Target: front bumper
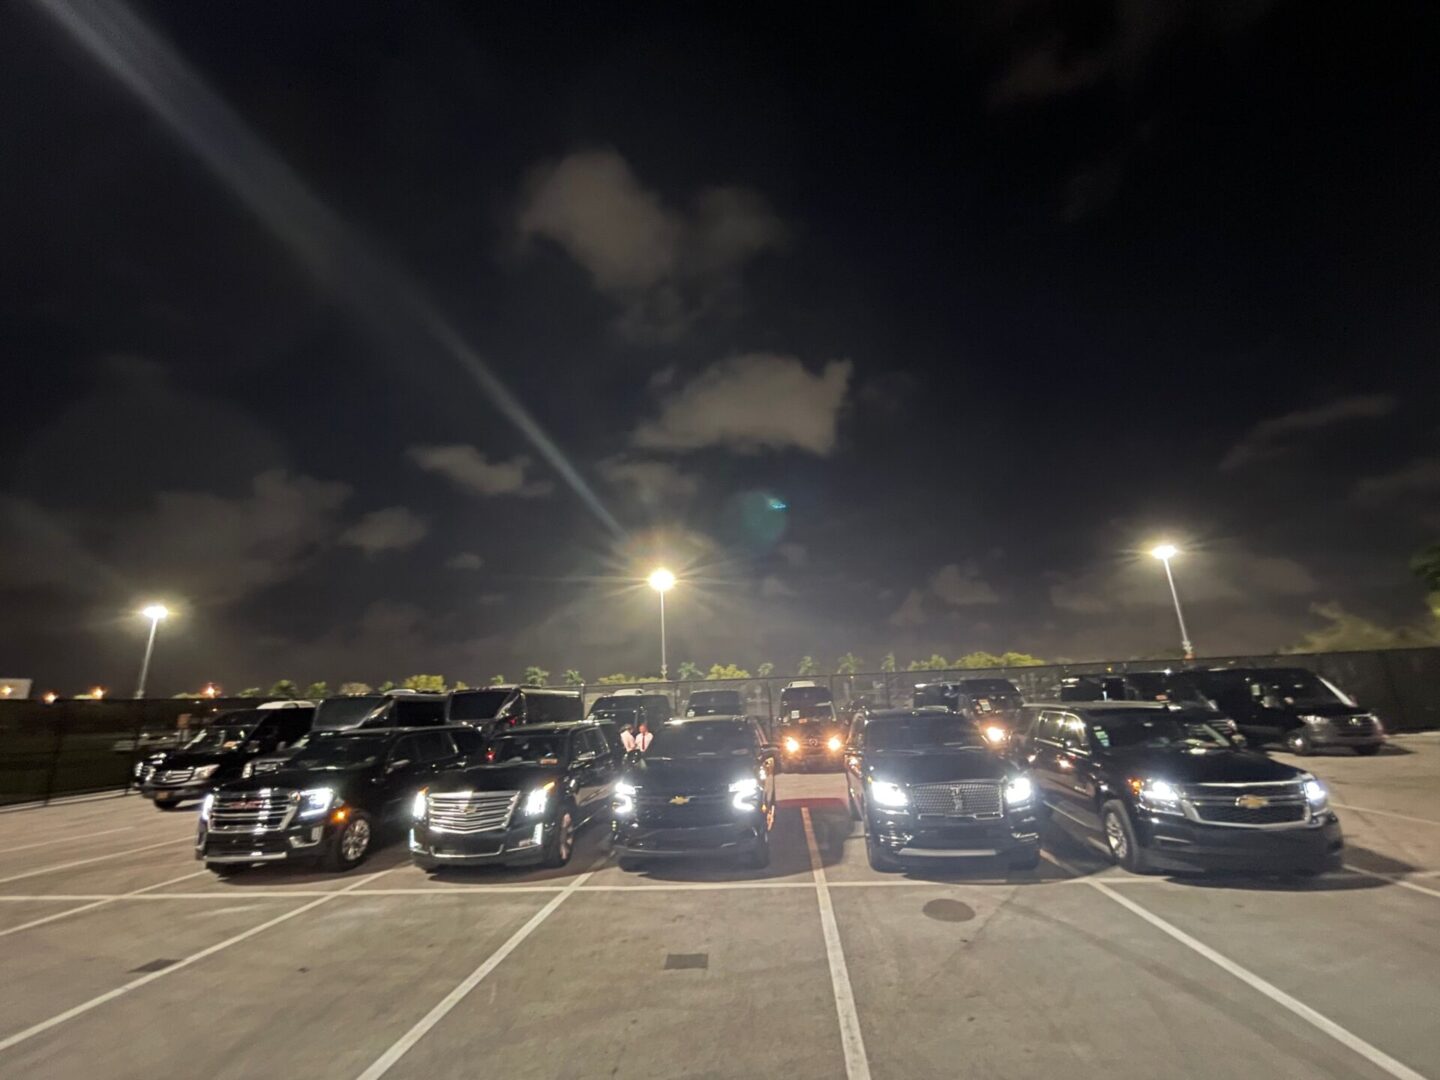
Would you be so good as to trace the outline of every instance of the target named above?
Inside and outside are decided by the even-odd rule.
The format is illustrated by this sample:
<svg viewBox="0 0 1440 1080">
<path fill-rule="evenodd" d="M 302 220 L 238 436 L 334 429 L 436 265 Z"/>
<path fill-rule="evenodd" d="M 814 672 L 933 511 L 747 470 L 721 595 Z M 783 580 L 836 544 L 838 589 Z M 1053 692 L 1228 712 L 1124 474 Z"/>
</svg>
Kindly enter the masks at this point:
<svg viewBox="0 0 1440 1080">
<path fill-rule="evenodd" d="M 143 784 L 139 787 L 139 794 L 144 798 L 157 802 L 169 802 L 203 798 L 215 785 L 215 781 L 208 779 L 207 780 L 179 785 L 159 785 L 151 783 Z"/>
<path fill-rule="evenodd" d="M 1029 854 L 1039 848 L 1039 821 L 1034 807 L 1025 807 L 992 819 L 967 819 L 930 815 L 872 813 L 867 824 L 875 840 L 885 853 L 896 859 L 912 860 L 1004 857 Z"/>
<path fill-rule="evenodd" d="M 842 768 L 844 756 L 843 747 L 833 750 L 824 745 L 816 747 L 802 745 L 798 751 L 790 751 L 782 746 L 780 757 L 784 768 L 822 768 L 838 770 Z"/>
<path fill-rule="evenodd" d="M 424 822 L 415 822 L 409 832 L 409 849 L 416 864 L 431 870 L 439 866 L 494 865 L 512 865 L 542 861 L 544 855 L 544 845 L 554 827 L 552 822 L 529 822 L 509 828 L 477 833 L 457 833 L 433 830 Z"/>
<path fill-rule="evenodd" d="M 260 832 L 219 832 L 210 830 L 203 821 L 196 835 L 195 858 L 206 863 L 234 863 L 243 864 L 319 858 L 327 854 L 338 832 L 328 820 L 293 825 L 283 830 Z"/>
<path fill-rule="evenodd" d="M 1308 733 L 1313 746 L 1320 748 L 1350 747 L 1383 745 L 1386 741 L 1386 734 L 1376 726 L 1368 725 L 1352 728 L 1344 717 L 1319 724 L 1306 724 L 1303 729 Z"/>
<path fill-rule="evenodd" d="M 612 850 L 622 855 L 655 857 L 727 856 L 748 851 L 755 847 L 766 827 L 766 818 L 760 812 L 738 814 L 733 821 L 695 826 L 670 826 L 646 824 L 633 820 L 613 819 L 611 825 Z"/>
<path fill-rule="evenodd" d="M 1147 859 L 1158 868 L 1184 870 L 1262 870 L 1268 872 L 1317 871 L 1338 867 L 1343 847 L 1343 834 L 1337 817 L 1328 810 L 1313 823 L 1289 828 L 1251 828 L 1204 825 L 1170 815 L 1139 814 L 1134 817 L 1138 842 L 1147 850 Z"/>
</svg>

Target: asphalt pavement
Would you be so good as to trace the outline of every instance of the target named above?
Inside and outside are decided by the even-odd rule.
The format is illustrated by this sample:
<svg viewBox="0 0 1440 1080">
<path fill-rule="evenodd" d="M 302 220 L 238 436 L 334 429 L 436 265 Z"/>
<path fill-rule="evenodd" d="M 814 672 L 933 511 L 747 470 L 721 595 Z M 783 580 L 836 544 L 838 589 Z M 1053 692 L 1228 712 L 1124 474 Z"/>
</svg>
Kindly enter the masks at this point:
<svg viewBox="0 0 1440 1080">
<path fill-rule="evenodd" d="M 1325 754 L 1302 762 L 1330 783 L 1347 836 L 1346 870 L 1308 881 L 1125 875 L 1092 850 L 1061 842 L 1033 873 L 986 865 L 886 876 L 870 871 L 837 775 L 783 776 L 771 867 L 762 872 L 703 862 L 662 864 L 636 875 L 619 871 L 592 830 L 563 871 L 486 869 L 425 876 L 394 843 L 348 876 L 271 866 L 221 881 L 192 860 L 193 810 L 165 813 L 130 795 L 0 814 L 0 1076 L 44 1078 L 451 1078 L 882 1078 L 1029 1077 L 1440 1078 L 1440 736 L 1414 736 L 1371 759 Z"/>
</svg>

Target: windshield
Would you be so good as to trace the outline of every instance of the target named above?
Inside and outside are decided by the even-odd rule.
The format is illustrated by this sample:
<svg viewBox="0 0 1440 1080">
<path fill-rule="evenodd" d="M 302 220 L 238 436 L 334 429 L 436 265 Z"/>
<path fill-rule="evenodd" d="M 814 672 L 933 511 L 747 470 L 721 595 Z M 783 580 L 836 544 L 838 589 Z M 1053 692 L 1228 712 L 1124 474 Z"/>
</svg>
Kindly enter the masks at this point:
<svg viewBox="0 0 1440 1080">
<path fill-rule="evenodd" d="M 1130 682 L 1145 700 L 1166 701 L 1199 705 L 1210 707 L 1210 701 L 1200 690 L 1193 678 L 1182 674 L 1169 674 L 1161 672 L 1133 673 L 1129 675 Z"/>
<path fill-rule="evenodd" d="M 738 691 L 697 691 L 691 694 L 689 701 L 692 706 L 720 706 L 738 706 L 742 698 Z"/>
<path fill-rule="evenodd" d="M 781 691 L 781 702 L 784 707 L 789 709 L 832 702 L 832 696 L 827 687 L 787 687 Z"/>
<path fill-rule="evenodd" d="M 565 736 L 552 734 L 530 735 L 504 735 L 491 741 L 486 753 L 486 763 L 501 764 L 558 764 L 565 748 Z"/>
<path fill-rule="evenodd" d="M 987 749 L 988 745 L 978 728 L 969 719 L 956 715 L 933 713 L 896 717 L 875 718 L 866 726 L 864 738 L 870 749 L 918 751 L 940 749 Z"/>
<path fill-rule="evenodd" d="M 509 690 L 479 690 L 453 693 L 449 703 L 449 719 L 462 721 L 489 720 L 495 718 L 513 691 Z"/>
<path fill-rule="evenodd" d="M 952 709 L 956 706 L 958 699 L 958 693 L 955 687 L 948 684 L 933 684 L 935 685 L 919 686 L 915 689 L 913 703 L 915 707 L 933 707 L 937 706 Z"/>
<path fill-rule="evenodd" d="M 346 737 L 342 738 L 322 738 L 309 741 L 289 759 L 288 767 L 310 770 L 340 769 L 371 765 L 377 761 L 385 748 L 385 740 L 373 737 Z"/>
<path fill-rule="evenodd" d="M 688 722 L 684 723 L 666 722 L 654 731 L 651 746 L 646 754 L 648 758 L 696 757 L 730 755 L 745 755 L 755 752 L 756 746 L 753 730 L 748 724 L 733 722 Z"/>
<path fill-rule="evenodd" d="M 1161 748 L 1172 747 L 1228 748 L 1231 744 L 1222 734 L 1207 723 L 1186 721 L 1172 714 L 1145 712 L 1091 713 L 1089 718 L 1092 732 L 1096 743 L 1105 748 L 1119 748 L 1140 746 Z"/>
<path fill-rule="evenodd" d="M 184 745 L 184 750 L 224 750 L 235 749 L 241 746 L 252 728 L 247 726 L 207 726 Z"/>
<path fill-rule="evenodd" d="M 319 704 L 313 725 L 316 729 L 339 728 L 356 726 L 377 708 L 384 705 L 389 699 L 379 694 L 362 696 L 326 699 Z"/>
<path fill-rule="evenodd" d="M 973 679 L 971 680 L 962 680 L 959 685 L 966 693 L 975 696 L 990 696 L 998 698 L 1016 698 L 1020 696 L 1018 689 L 1006 679 Z"/>
</svg>

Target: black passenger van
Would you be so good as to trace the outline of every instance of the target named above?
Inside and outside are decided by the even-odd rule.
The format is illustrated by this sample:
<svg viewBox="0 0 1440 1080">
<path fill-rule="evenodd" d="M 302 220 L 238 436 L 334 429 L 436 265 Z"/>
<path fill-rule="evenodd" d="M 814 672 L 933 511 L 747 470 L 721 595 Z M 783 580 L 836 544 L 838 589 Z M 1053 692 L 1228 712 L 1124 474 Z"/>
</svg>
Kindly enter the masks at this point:
<svg viewBox="0 0 1440 1080">
<path fill-rule="evenodd" d="M 135 772 L 140 794 L 162 809 L 174 809 L 183 801 L 202 797 L 216 785 L 240 777 L 248 763 L 264 755 L 271 755 L 293 746 L 311 730 L 316 710 L 309 702 L 273 702 L 255 709 L 237 710 L 221 713 L 192 735 L 176 750 L 156 754 L 138 764 Z"/>
</svg>

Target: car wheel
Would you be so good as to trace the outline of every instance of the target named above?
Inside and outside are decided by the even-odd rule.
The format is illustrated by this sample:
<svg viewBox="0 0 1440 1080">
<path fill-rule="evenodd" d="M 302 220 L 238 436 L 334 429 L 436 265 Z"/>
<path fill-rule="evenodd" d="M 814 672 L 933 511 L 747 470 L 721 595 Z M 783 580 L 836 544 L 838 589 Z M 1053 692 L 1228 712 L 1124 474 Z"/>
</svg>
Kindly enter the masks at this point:
<svg viewBox="0 0 1440 1080">
<path fill-rule="evenodd" d="M 227 878 L 234 877 L 248 869 L 248 864 L 238 863 L 206 863 L 206 869 L 221 878 Z"/>
<path fill-rule="evenodd" d="M 757 836 L 753 846 L 747 854 L 745 862 L 748 867 L 755 869 L 762 869 L 768 866 L 770 862 L 770 846 L 768 829 L 762 827 L 757 830 Z"/>
<path fill-rule="evenodd" d="M 1012 855 L 1009 861 L 1010 870 L 1025 871 L 1037 869 L 1041 860 L 1040 851 L 1038 845 L 1022 854 Z"/>
<path fill-rule="evenodd" d="M 1381 747 L 1378 743 L 1372 745 L 1358 746 L 1354 747 L 1355 753 L 1359 756 L 1374 756 L 1380 751 Z"/>
<path fill-rule="evenodd" d="M 866 852 L 868 863 L 873 870 L 884 873 L 893 873 L 899 869 L 899 864 L 879 843 L 874 836 L 873 830 L 867 824 L 866 835 Z"/>
<path fill-rule="evenodd" d="M 573 809 L 567 805 L 561 807 L 556 821 L 552 826 L 545 840 L 544 849 L 543 865 L 550 868 L 558 868 L 567 865 L 573 853 L 575 827 Z"/>
<path fill-rule="evenodd" d="M 1113 800 L 1104 804 L 1102 811 L 1102 821 L 1107 846 L 1114 861 L 1124 869 L 1133 873 L 1146 873 L 1148 868 L 1144 850 L 1140 847 L 1128 813 L 1122 803 Z"/>
<path fill-rule="evenodd" d="M 624 872 L 631 873 L 640 872 L 643 868 L 643 860 L 634 856 L 621 856 L 618 861 L 618 867 Z"/>
<path fill-rule="evenodd" d="M 359 865 L 368 856 L 374 837 L 374 831 L 370 816 L 361 811 L 354 811 L 332 843 L 326 859 L 327 868 L 334 871 L 348 871 Z"/>
<path fill-rule="evenodd" d="M 1288 734 L 1285 741 L 1286 747 L 1293 753 L 1300 756 L 1308 756 L 1315 750 L 1308 732 L 1303 729 L 1298 729 Z"/>
<path fill-rule="evenodd" d="M 181 804 L 181 799 L 168 799 L 162 800 L 157 798 L 154 805 L 159 809 L 165 811 L 172 811 L 178 809 Z"/>
</svg>

